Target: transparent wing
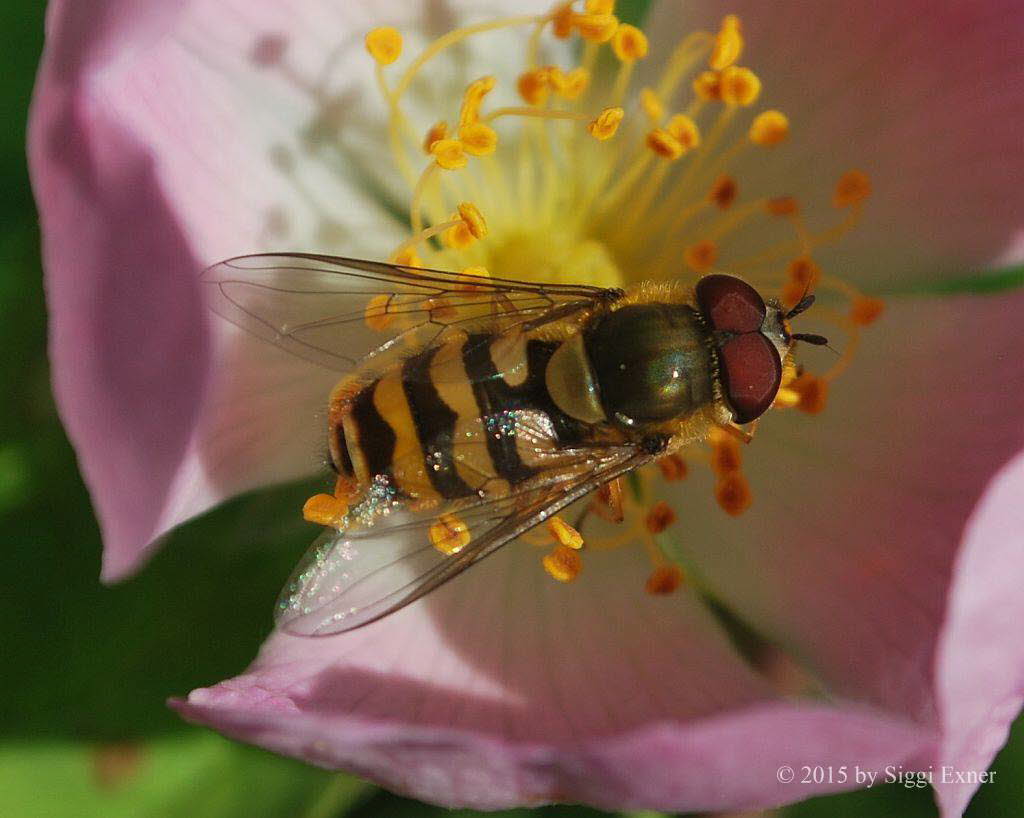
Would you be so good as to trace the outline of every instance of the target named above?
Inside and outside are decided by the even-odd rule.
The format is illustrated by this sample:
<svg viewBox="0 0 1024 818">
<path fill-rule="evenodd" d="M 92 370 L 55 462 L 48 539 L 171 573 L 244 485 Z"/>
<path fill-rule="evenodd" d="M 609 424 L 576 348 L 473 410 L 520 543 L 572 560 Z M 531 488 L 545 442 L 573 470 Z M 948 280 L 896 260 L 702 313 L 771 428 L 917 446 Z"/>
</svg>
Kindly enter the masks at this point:
<svg viewBox="0 0 1024 818">
<path fill-rule="evenodd" d="M 313 545 L 282 592 L 277 608 L 277 624 L 286 631 L 301 635 L 329 635 L 351 630 L 375 621 L 423 597 L 539 523 L 605 483 L 650 461 L 652 456 L 629 444 L 609 447 L 578 449 L 571 466 L 549 472 L 540 480 L 509 496 L 444 507 L 467 525 L 472 539 L 461 551 L 447 556 L 433 546 L 428 532 L 442 510 L 388 513 L 368 528 L 323 534 Z"/>
<path fill-rule="evenodd" d="M 486 320 L 530 328 L 616 297 L 621 291 L 581 285 L 548 285 L 405 267 L 386 263 L 312 254 L 294 253 L 243 256 L 227 260 L 206 269 L 201 279 L 208 288 L 213 311 L 249 332 L 306 359 L 341 372 L 349 372 L 365 357 L 432 343 L 450 328 L 469 329 Z"/>
</svg>

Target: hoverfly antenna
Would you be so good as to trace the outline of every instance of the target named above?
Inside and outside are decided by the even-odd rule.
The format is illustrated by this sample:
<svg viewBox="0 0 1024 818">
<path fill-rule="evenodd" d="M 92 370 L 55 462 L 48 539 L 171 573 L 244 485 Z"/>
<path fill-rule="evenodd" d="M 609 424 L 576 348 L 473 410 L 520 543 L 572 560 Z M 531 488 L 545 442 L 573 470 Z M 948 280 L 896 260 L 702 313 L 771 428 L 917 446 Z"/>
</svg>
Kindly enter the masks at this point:
<svg viewBox="0 0 1024 818">
<path fill-rule="evenodd" d="M 815 296 L 812 294 L 807 294 L 805 293 L 797 304 L 789 310 L 784 317 L 788 320 L 808 310 L 815 302 Z"/>
<path fill-rule="evenodd" d="M 817 346 L 828 346 L 829 342 L 828 339 L 821 335 L 806 333 L 795 333 L 790 336 L 793 340 L 802 341 Z"/>
</svg>

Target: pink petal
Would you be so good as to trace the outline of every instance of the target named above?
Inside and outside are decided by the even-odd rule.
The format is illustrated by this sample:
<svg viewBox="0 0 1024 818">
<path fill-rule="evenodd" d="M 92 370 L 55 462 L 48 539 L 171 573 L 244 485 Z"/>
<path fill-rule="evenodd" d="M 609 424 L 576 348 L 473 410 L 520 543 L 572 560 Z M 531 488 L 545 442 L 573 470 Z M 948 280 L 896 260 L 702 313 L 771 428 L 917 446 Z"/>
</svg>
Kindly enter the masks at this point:
<svg viewBox="0 0 1024 818">
<path fill-rule="evenodd" d="M 737 657 L 709 614 L 691 597 L 654 598 L 641 591 L 649 567 L 638 550 L 588 554 L 584 579 L 570 587 L 559 586 L 541 573 L 537 551 L 518 544 L 425 600 L 361 631 L 330 638 L 300 638 L 274 633 L 247 674 L 174 703 L 187 718 L 216 727 L 227 734 L 329 767 L 344 767 L 405 793 L 437 803 L 488 809 L 565 800 L 618 808 L 636 806 L 670 809 L 726 809 L 785 802 L 841 787 L 835 785 L 780 784 L 775 773 L 781 765 L 858 763 L 872 769 L 907 762 L 933 745 L 935 734 L 896 715 L 867 708 L 785 703 Z"/>
<path fill-rule="evenodd" d="M 29 152 L 43 226 L 55 392 L 100 518 L 105 544 L 103 577 L 112 581 L 135 571 L 162 532 L 232 495 L 254 487 L 308 474 L 323 465 L 318 417 L 334 378 L 328 373 L 241 338 L 218 320 L 211 328 L 195 280 L 203 266 L 232 254 L 287 247 L 381 258 L 397 242 L 401 229 L 367 187 L 367 176 L 388 188 L 389 161 L 380 124 L 385 105 L 378 99 L 361 33 L 382 22 L 419 21 L 434 5 L 305 3 L 143 2 L 105 1 L 88 5 L 54 1 L 49 9 L 47 46 L 33 104 Z M 371 162 L 333 154 L 338 145 Z"/>
<path fill-rule="evenodd" d="M 793 193 L 824 204 L 839 173 L 856 166 L 871 174 L 874 190 L 861 225 L 843 241 L 834 257 L 845 275 L 894 287 L 938 276 L 960 275 L 991 263 L 1010 264 L 1024 259 L 1024 156 L 1018 140 L 1024 116 L 1024 16 L 1013 0 L 836 4 L 782 1 L 741 0 L 728 4 L 663 0 L 654 6 L 647 28 L 653 34 L 657 52 L 673 45 L 683 27 L 716 29 L 724 12 L 739 14 L 747 44 L 741 62 L 754 68 L 765 82 L 760 107 L 778 107 L 790 116 L 794 138 L 747 170 L 751 176 L 764 172 L 779 193 Z"/>
<path fill-rule="evenodd" d="M 946 731 L 946 738 L 938 762 L 948 768 L 944 781 L 939 766 L 936 773 L 937 798 L 944 816 L 960 816 L 978 785 L 958 781 L 956 772 L 985 772 L 998 749 L 1005 743 L 1009 727 L 1020 709 L 1024 693 L 1024 658 L 1016 647 L 1020 641 L 1020 623 L 1024 618 L 1024 595 L 1021 591 L 1021 560 L 1024 553 L 1024 511 L 1020 501 L 1024 494 L 1024 457 L 1018 456 L 997 475 L 967 525 L 964 544 L 954 563 L 948 610 L 937 654 L 937 697 Z"/>
</svg>

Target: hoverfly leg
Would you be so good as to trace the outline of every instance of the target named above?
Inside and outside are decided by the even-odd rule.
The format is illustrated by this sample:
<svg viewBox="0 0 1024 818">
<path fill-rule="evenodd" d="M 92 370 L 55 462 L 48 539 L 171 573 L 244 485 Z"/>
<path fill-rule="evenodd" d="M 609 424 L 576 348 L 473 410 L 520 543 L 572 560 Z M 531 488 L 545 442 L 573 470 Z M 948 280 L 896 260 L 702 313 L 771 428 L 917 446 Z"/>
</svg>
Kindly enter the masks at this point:
<svg viewBox="0 0 1024 818">
<path fill-rule="evenodd" d="M 753 420 L 746 429 L 734 423 L 730 423 L 718 426 L 720 429 L 736 439 L 748 445 L 753 439 L 756 429 L 758 423 L 758 419 Z"/>
<path fill-rule="evenodd" d="M 581 517 L 591 510 L 603 519 L 609 522 L 620 523 L 624 521 L 623 494 L 621 478 L 617 478 L 602 485 L 598 490 L 595 497 L 584 511 Z"/>
</svg>

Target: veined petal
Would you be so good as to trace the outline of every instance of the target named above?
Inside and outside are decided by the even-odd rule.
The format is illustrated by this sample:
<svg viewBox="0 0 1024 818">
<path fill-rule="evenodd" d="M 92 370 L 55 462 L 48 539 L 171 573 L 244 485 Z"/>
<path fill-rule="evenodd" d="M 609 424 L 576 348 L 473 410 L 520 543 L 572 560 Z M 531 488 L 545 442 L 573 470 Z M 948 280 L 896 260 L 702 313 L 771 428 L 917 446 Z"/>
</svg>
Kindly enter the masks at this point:
<svg viewBox="0 0 1024 818">
<path fill-rule="evenodd" d="M 822 196 L 822 179 L 832 180 L 849 167 L 860 167 L 872 176 L 874 191 L 859 227 L 844 238 L 835 258 L 847 278 L 893 289 L 910 282 L 963 274 L 994 262 L 1008 265 L 1024 258 L 1020 239 L 1024 209 L 1024 160 L 1018 137 L 1024 117 L 1024 17 L 1013 0 L 891 3 L 811 4 L 797 0 L 770 3 L 740 0 L 724 10 L 738 14 L 747 37 L 742 61 L 756 66 L 764 82 L 764 105 L 785 111 L 793 125 L 790 143 L 776 150 L 770 181 L 798 196 Z M 654 5 L 647 27 L 652 36 L 652 52 L 671 48 L 680 28 L 679 19 L 715 30 L 723 12 L 720 3 L 661 1 Z M 740 178 L 752 179 L 755 167 Z"/>
<path fill-rule="evenodd" d="M 626 590 L 641 587 L 649 567 L 634 549 L 589 554 L 585 574 L 570 588 L 538 576 L 537 555 L 518 543 L 421 602 L 360 631 L 331 638 L 298 638 L 275 632 L 247 673 L 174 704 L 186 717 L 244 739 L 327 766 L 349 768 L 400 791 L 441 804 L 493 808 L 553 801 L 581 801 L 606 807 L 642 806 L 677 810 L 720 809 L 778 803 L 831 787 L 785 787 L 775 773 L 781 764 L 823 763 L 822 758 L 877 767 L 904 762 L 933 746 L 934 732 L 871 708 L 786 703 L 738 657 L 709 613 L 688 595 L 655 598 Z"/>
</svg>

